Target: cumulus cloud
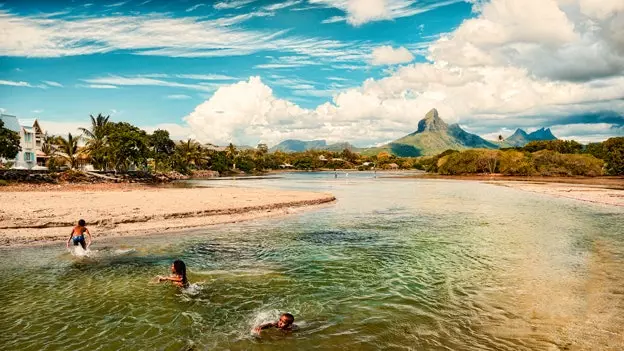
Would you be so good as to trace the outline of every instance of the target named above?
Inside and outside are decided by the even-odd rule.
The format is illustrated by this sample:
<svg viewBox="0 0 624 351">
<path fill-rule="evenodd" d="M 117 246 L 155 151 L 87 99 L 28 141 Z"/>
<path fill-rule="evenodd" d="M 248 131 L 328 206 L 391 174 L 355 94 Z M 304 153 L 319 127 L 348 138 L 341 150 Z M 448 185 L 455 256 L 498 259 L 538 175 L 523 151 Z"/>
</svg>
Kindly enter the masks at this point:
<svg viewBox="0 0 624 351">
<path fill-rule="evenodd" d="M 372 55 L 371 63 L 374 65 L 391 65 L 411 62 L 415 59 L 411 52 L 404 47 L 400 47 L 395 49 L 390 46 L 381 46 L 373 50 Z"/>
<path fill-rule="evenodd" d="M 278 141 L 286 137 L 300 136 L 306 139 L 348 140 L 361 145 L 394 139 L 414 130 L 418 121 L 429 109 L 436 107 L 448 122 L 459 122 L 482 134 L 519 127 L 560 125 L 563 116 L 586 115 L 600 111 L 608 111 L 619 116 L 624 114 L 624 80 L 621 63 L 624 58 L 623 33 L 624 10 L 618 1 L 606 1 L 599 6 L 585 0 L 493 0 L 476 4 L 477 17 L 464 21 L 456 30 L 432 43 L 428 50 L 428 62 L 403 66 L 381 79 L 368 79 L 359 87 L 339 92 L 328 102 L 311 109 L 305 109 L 285 100 L 276 98 L 269 87 L 256 77 L 220 89 L 185 119 L 198 135 L 205 139 L 220 143 L 231 141 L 245 143 Z M 598 124 L 584 121 L 605 133 L 592 133 L 595 137 L 621 134 L 621 124 Z M 557 127 L 562 136 L 580 134 Z"/>
</svg>

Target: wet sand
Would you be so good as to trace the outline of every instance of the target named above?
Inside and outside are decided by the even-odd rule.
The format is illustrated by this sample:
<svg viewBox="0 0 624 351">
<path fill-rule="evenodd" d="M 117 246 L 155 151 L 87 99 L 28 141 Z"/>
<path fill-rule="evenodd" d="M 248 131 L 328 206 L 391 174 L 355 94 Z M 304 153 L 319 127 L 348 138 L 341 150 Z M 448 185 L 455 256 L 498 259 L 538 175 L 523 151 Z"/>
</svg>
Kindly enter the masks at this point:
<svg viewBox="0 0 624 351">
<path fill-rule="evenodd" d="M 87 226 L 95 238 L 114 236 L 139 235 L 226 223 L 277 216 L 297 212 L 298 208 L 323 205 L 336 200 L 331 194 L 309 192 L 236 188 L 158 188 L 135 185 L 107 185 L 27 186 L 4 187 L 0 191 L 0 246 L 12 246 L 30 243 L 67 240 L 72 227 L 80 217 L 86 220 Z"/>
</svg>

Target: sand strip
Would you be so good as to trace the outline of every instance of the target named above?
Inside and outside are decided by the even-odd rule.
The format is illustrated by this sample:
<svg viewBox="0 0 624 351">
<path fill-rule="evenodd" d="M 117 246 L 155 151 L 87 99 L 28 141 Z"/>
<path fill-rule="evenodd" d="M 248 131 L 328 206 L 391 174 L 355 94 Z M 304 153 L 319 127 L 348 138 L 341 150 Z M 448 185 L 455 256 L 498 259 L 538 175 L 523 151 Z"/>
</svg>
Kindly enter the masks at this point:
<svg viewBox="0 0 624 351">
<path fill-rule="evenodd" d="M 510 181 L 497 181 L 489 183 L 491 184 L 509 187 L 522 190 L 559 197 L 568 198 L 588 202 L 613 206 L 620 206 L 624 207 L 624 190 L 604 185 L 599 185 L 552 183 L 532 182 Z"/>
<path fill-rule="evenodd" d="M 56 191 L 10 191 L 0 191 L 0 247 L 18 245 L 40 241 L 50 241 L 67 240 L 72 227 L 78 219 L 85 219 L 91 232 L 97 237 L 136 235 L 175 230 L 277 216 L 295 212 L 294 208 L 319 205 L 329 203 L 336 199 L 330 194 L 307 192 L 260 189 L 232 188 L 195 188 L 189 189 L 134 187 L 115 187 L 103 189 L 95 187 L 63 188 Z"/>
</svg>

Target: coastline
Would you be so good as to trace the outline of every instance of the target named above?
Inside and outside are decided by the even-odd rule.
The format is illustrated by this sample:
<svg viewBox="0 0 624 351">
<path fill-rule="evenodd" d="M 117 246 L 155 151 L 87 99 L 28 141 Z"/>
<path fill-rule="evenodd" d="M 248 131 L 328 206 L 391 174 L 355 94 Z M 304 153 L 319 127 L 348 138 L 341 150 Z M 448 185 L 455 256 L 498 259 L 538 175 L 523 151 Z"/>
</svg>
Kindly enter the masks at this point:
<svg viewBox="0 0 624 351">
<path fill-rule="evenodd" d="M 237 188 L 169 188 L 114 184 L 94 185 L 69 184 L 61 186 L 13 186 L 0 188 L 0 248 L 26 245 L 24 244 L 59 242 L 67 240 L 72 227 L 79 218 L 85 219 L 95 241 L 104 237 L 135 236 L 177 231 L 214 225 L 287 215 L 304 208 L 313 208 L 334 202 L 336 198 L 332 194 L 311 192 Z"/>
</svg>

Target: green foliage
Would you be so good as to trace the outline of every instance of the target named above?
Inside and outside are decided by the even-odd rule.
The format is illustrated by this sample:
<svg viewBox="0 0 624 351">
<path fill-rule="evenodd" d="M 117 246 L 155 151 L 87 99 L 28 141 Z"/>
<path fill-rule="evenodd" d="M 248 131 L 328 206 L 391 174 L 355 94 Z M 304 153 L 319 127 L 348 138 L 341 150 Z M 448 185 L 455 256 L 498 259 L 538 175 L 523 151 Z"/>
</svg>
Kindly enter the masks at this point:
<svg viewBox="0 0 624 351">
<path fill-rule="evenodd" d="M 89 159 L 94 168 L 99 169 L 104 169 L 107 165 L 108 157 L 110 153 L 108 149 L 108 137 L 111 131 L 112 124 L 109 120 L 110 116 L 106 116 L 99 114 L 95 117 L 90 115 L 91 129 L 81 128 L 80 129 L 86 141 L 84 152 L 89 155 Z"/>
<path fill-rule="evenodd" d="M 612 175 L 624 175 L 624 137 L 615 137 L 607 140 L 602 144 L 604 149 L 607 174 Z"/>
<path fill-rule="evenodd" d="M 534 153 L 522 152 L 514 150 L 503 151 L 483 149 L 472 149 L 459 152 L 446 152 L 435 157 L 421 162 L 421 164 L 429 164 L 429 171 L 436 169 L 438 173 L 446 175 L 454 175 L 488 173 L 502 173 L 506 175 L 530 175 L 537 174 L 547 176 L 598 176 L 603 174 L 603 161 L 587 154 L 564 154 L 549 150 L 541 150 Z"/>
<path fill-rule="evenodd" d="M 542 140 L 538 141 L 531 141 L 521 149 L 521 150 L 533 153 L 542 150 L 549 150 L 564 154 L 570 154 L 579 153 L 583 150 L 583 146 L 579 143 L 573 140 Z"/>
<path fill-rule="evenodd" d="M 55 147 L 57 151 L 56 159 L 60 166 L 65 165 L 72 169 L 76 169 L 79 165 L 80 149 L 78 145 L 79 137 L 74 137 L 70 132 L 67 138 L 59 137 L 54 138 Z"/>
<path fill-rule="evenodd" d="M 498 158 L 498 151 L 481 149 L 470 149 L 462 152 L 452 153 L 441 158 L 438 162 L 438 171 L 440 174 L 451 175 L 455 175 L 477 173 L 493 173 L 497 170 Z"/>
<path fill-rule="evenodd" d="M 9 185 L 9 182 L 5 180 L 1 179 L 0 180 L 0 186 L 5 186 Z"/>
<path fill-rule="evenodd" d="M 134 164 L 137 168 L 146 166 L 149 155 L 149 139 L 147 133 L 137 127 L 125 122 L 113 123 L 109 121 L 109 133 L 107 137 L 108 142 L 107 157 L 113 169 L 117 171 L 125 172 Z"/>
<path fill-rule="evenodd" d="M 535 173 L 535 168 L 530 154 L 514 150 L 510 150 L 501 152 L 499 170 L 502 173 L 506 175 L 514 175 L 527 176 L 531 175 Z"/>
<path fill-rule="evenodd" d="M 604 162 L 590 155 L 582 154 L 563 154 L 549 150 L 542 150 L 533 154 L 533 162 L 538 174 L 545 176 L 598 176 L 603 174 L 603 168 Z"/>
<path fill-rule="evenodd" d="M 10 159 L 14 159 L 21 150 L 20 143 L 20 138 L 19 134 L 11 130 L 4 128 L 4 123 L 0 118 L 0 158 Z"/>
<path fill-rule="evenodd" d="M 172 156 L 175 151 L 175 143 L 170 138 L 169 131 L 157 129 L 153 134 L 148 136 L 148 144 L 151 150 L 151 155 L 154 160 L 154 165 L 156 170 L 167 171 L 172 169 Z"/>
<path fill-rule="evenodd" d="M 599 143 L 590 143 L 584 148 L 583 152 L 591 155 L 597 158 L 605 160 L 607 156 L 604 147 L 603 143 L 597 142 Z"/>
</svg>

